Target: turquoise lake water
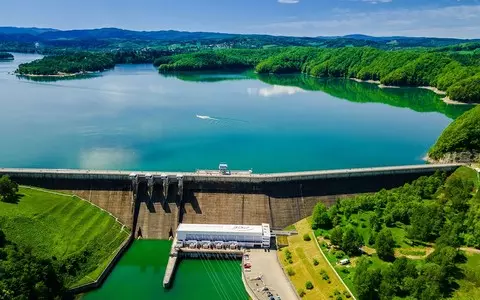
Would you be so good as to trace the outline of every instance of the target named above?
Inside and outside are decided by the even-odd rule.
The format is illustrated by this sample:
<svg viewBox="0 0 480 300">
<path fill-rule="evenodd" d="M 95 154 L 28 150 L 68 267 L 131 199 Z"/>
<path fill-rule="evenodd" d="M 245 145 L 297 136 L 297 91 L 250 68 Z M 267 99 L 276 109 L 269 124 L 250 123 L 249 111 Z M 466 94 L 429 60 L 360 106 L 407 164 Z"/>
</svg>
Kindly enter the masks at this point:
<svg viewBox="0 0 480 300">
<path fill-rule="evenodd" d="M 150 65 L 121 65 L 96 77 L 88 79 L 39 82 L 18 78 L 10 74 L 19 63 L 32 60 L 35 55 L 17 55 L 14 62 L 0 62 L 0 89 L 1 93 L 0 132 L 2 143 L 0 150 L 0 167 L 68 168 L 185 171 L 217 167 L 219 162 L 227 162 L 232 169 L 251 169 L 255 172 L 272 172 L 411 164 L 422 163 L 422 158 L 445 127 L 468 107 L 446 106 L 433 92 L 417 89 L 397 89 L 383 90 L 374 85 L 359 83 L 348 80 L 322 80 L 298 76 L 265 76 L 258 78 L 253 74 L 192 74 L 164 77 Z"/>
</svg>

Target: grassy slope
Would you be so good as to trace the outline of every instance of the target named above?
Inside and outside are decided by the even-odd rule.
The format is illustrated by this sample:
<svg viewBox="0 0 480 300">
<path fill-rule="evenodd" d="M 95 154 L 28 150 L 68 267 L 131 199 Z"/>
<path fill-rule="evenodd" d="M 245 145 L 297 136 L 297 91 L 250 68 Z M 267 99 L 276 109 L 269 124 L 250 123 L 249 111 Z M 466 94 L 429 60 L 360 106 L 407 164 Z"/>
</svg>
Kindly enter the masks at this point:
<svg viewBox="0 0 480 300">
<path fill-rule="evenodd" d="M 323 257 L 315 243 L 311 235 L 312 241 L 304 241 L 302 236 L 306 233 L 312 233 L 307 218 L 295 224 L 298 234 L 288 237 L 289 246 L 283 249 L 279 252 L 280 260 L 284 269 L 292 268 L 295 272 L 295 275 L 289 277 L 291 281 L 297 290 L 302 289 L 307 293 L 302 299 L 314 299 L 316 300 L 327 299 L 337 290 L 342 293 L 345 289 L 329 266 L 327 262 Z M 293 263 L 289 264 L 285 258 L 285 252 L 287 248 L 292 254 Z M 329 277 L 330 283 L 322 278 L 319 271 L 323 269 L 326 271 Z M 306 281 L 310 281 L 314 284 L 314 289 L 308 291 L 305 287 Z M 316 266 L 313 265 L 314 257 L 320 263 Z"/>
<path fill-rule="evenodd" d="M 122 225 L 107 213 L 84 201 L 72 196 L 53 194 L 48 192 L 21 187 L 19 192 L 22 196 L 18 204 L 11 204 L 0 202 L 0 225 L 9 240 L 32 249 L 33 253 L 40 257 L 50 257 L 54 256 L 60 259 L 65 259 L 74 254 L 87 248 L 95 250 L 83 272 L 77 278 L 78 282 L 83 283 L 91 281 L 99 276 L 112 254 L 127 237 L 129 232 L 121 230 Z"/>
</svg>

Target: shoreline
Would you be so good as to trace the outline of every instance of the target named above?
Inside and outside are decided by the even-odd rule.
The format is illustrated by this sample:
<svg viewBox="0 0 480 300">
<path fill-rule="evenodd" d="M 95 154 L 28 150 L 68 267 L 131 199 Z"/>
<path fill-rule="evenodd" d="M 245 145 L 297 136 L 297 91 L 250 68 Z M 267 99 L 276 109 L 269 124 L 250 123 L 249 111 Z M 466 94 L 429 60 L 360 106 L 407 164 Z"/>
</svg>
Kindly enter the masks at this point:
<svg viewBox="0 0 480 300">
<path fill-rule="evenodd" d="M 479 105 L 480 103 L 467 103 L 454 100 L 452 100 L 449 96 L 448 97 L 446 92 L 439 89 L 435 87 L 429 86 L 412 86 L 412 88 L 417 88 L 429 90 L 440 96 L 445 96 L 441 98 L 440 98 L 443 102 L 449 105 Z M 383 89 L 388 88 L 402 88 L 399 86 L 390 86 L 382 84 L 381 83 L 380 81 L 376 80 L 363 80 L 356 78 L 348 78 L 351 80 L 361 83 L 366 83 L 377 84 L 379 88 Z"/>
<path fill-rule="evenodd" d="M 32 74 L 23 74 L 14 72 L 13 74 L 17 75 L 18 76 L 28 77 L 35 78 L 47 78 L 51 77 L 52 78 L 66 78 L 79 76 L 100 74 L 102 72 L 100 71 L 88 71 L 88 72 L 68 73 L 47 74 L 46 75 Z"/>
</svg>

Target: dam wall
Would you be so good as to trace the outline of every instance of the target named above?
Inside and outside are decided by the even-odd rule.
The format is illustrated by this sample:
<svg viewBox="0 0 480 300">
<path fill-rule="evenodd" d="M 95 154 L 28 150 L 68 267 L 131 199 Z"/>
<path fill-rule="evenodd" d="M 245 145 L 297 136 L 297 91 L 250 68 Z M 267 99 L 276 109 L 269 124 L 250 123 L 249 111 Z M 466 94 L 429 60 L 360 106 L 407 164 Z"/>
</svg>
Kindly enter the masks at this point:
<svg viewBox="0 0 480 300">
<path fill-rule="evenodd" d="M 310 215 L 316 203 L 322 202 L 329 206 L 335 203 L 339 198 L 397 187 L 426 175 L 431 175 L 438 171 L 450 173 L 461 165 L 455 164 L 447 165 L 423 165 L 304 172 L 269 174 L 253 174 L 242 172 L 223 175 L 215 171 L 204 171 L 193 173 L 180 173 L 73 170 L 25 169 L 0 169 L 0 175 L 8 175 L 20 184 L 42 187 L 71 193 L 92 202 L 109 211 L 128 227 L 132 226 L 136 237 L 164 239 L 174 235 L 178 223 L 205 223 L 257 225 L 263 223 L 270 223 L 272 229 L 281 229 Z"/>
</svg>

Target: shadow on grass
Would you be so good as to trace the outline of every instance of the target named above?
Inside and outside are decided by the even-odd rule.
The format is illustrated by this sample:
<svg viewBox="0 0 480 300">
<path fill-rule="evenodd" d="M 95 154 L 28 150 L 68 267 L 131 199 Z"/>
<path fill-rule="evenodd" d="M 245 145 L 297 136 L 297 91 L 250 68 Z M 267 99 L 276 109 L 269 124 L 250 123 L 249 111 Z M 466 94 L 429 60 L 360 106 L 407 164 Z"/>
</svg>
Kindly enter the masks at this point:
<svg viewBox="0 0 480 300">
<path fill-rule="evenodd" d="M 2 197 L 1 201 L 7 203 L 14 204 L 18 204 L 20 201 L 24 196 L 24 194 L 18 193 L 15 194 L 7 197 Z"/>
</svg>

